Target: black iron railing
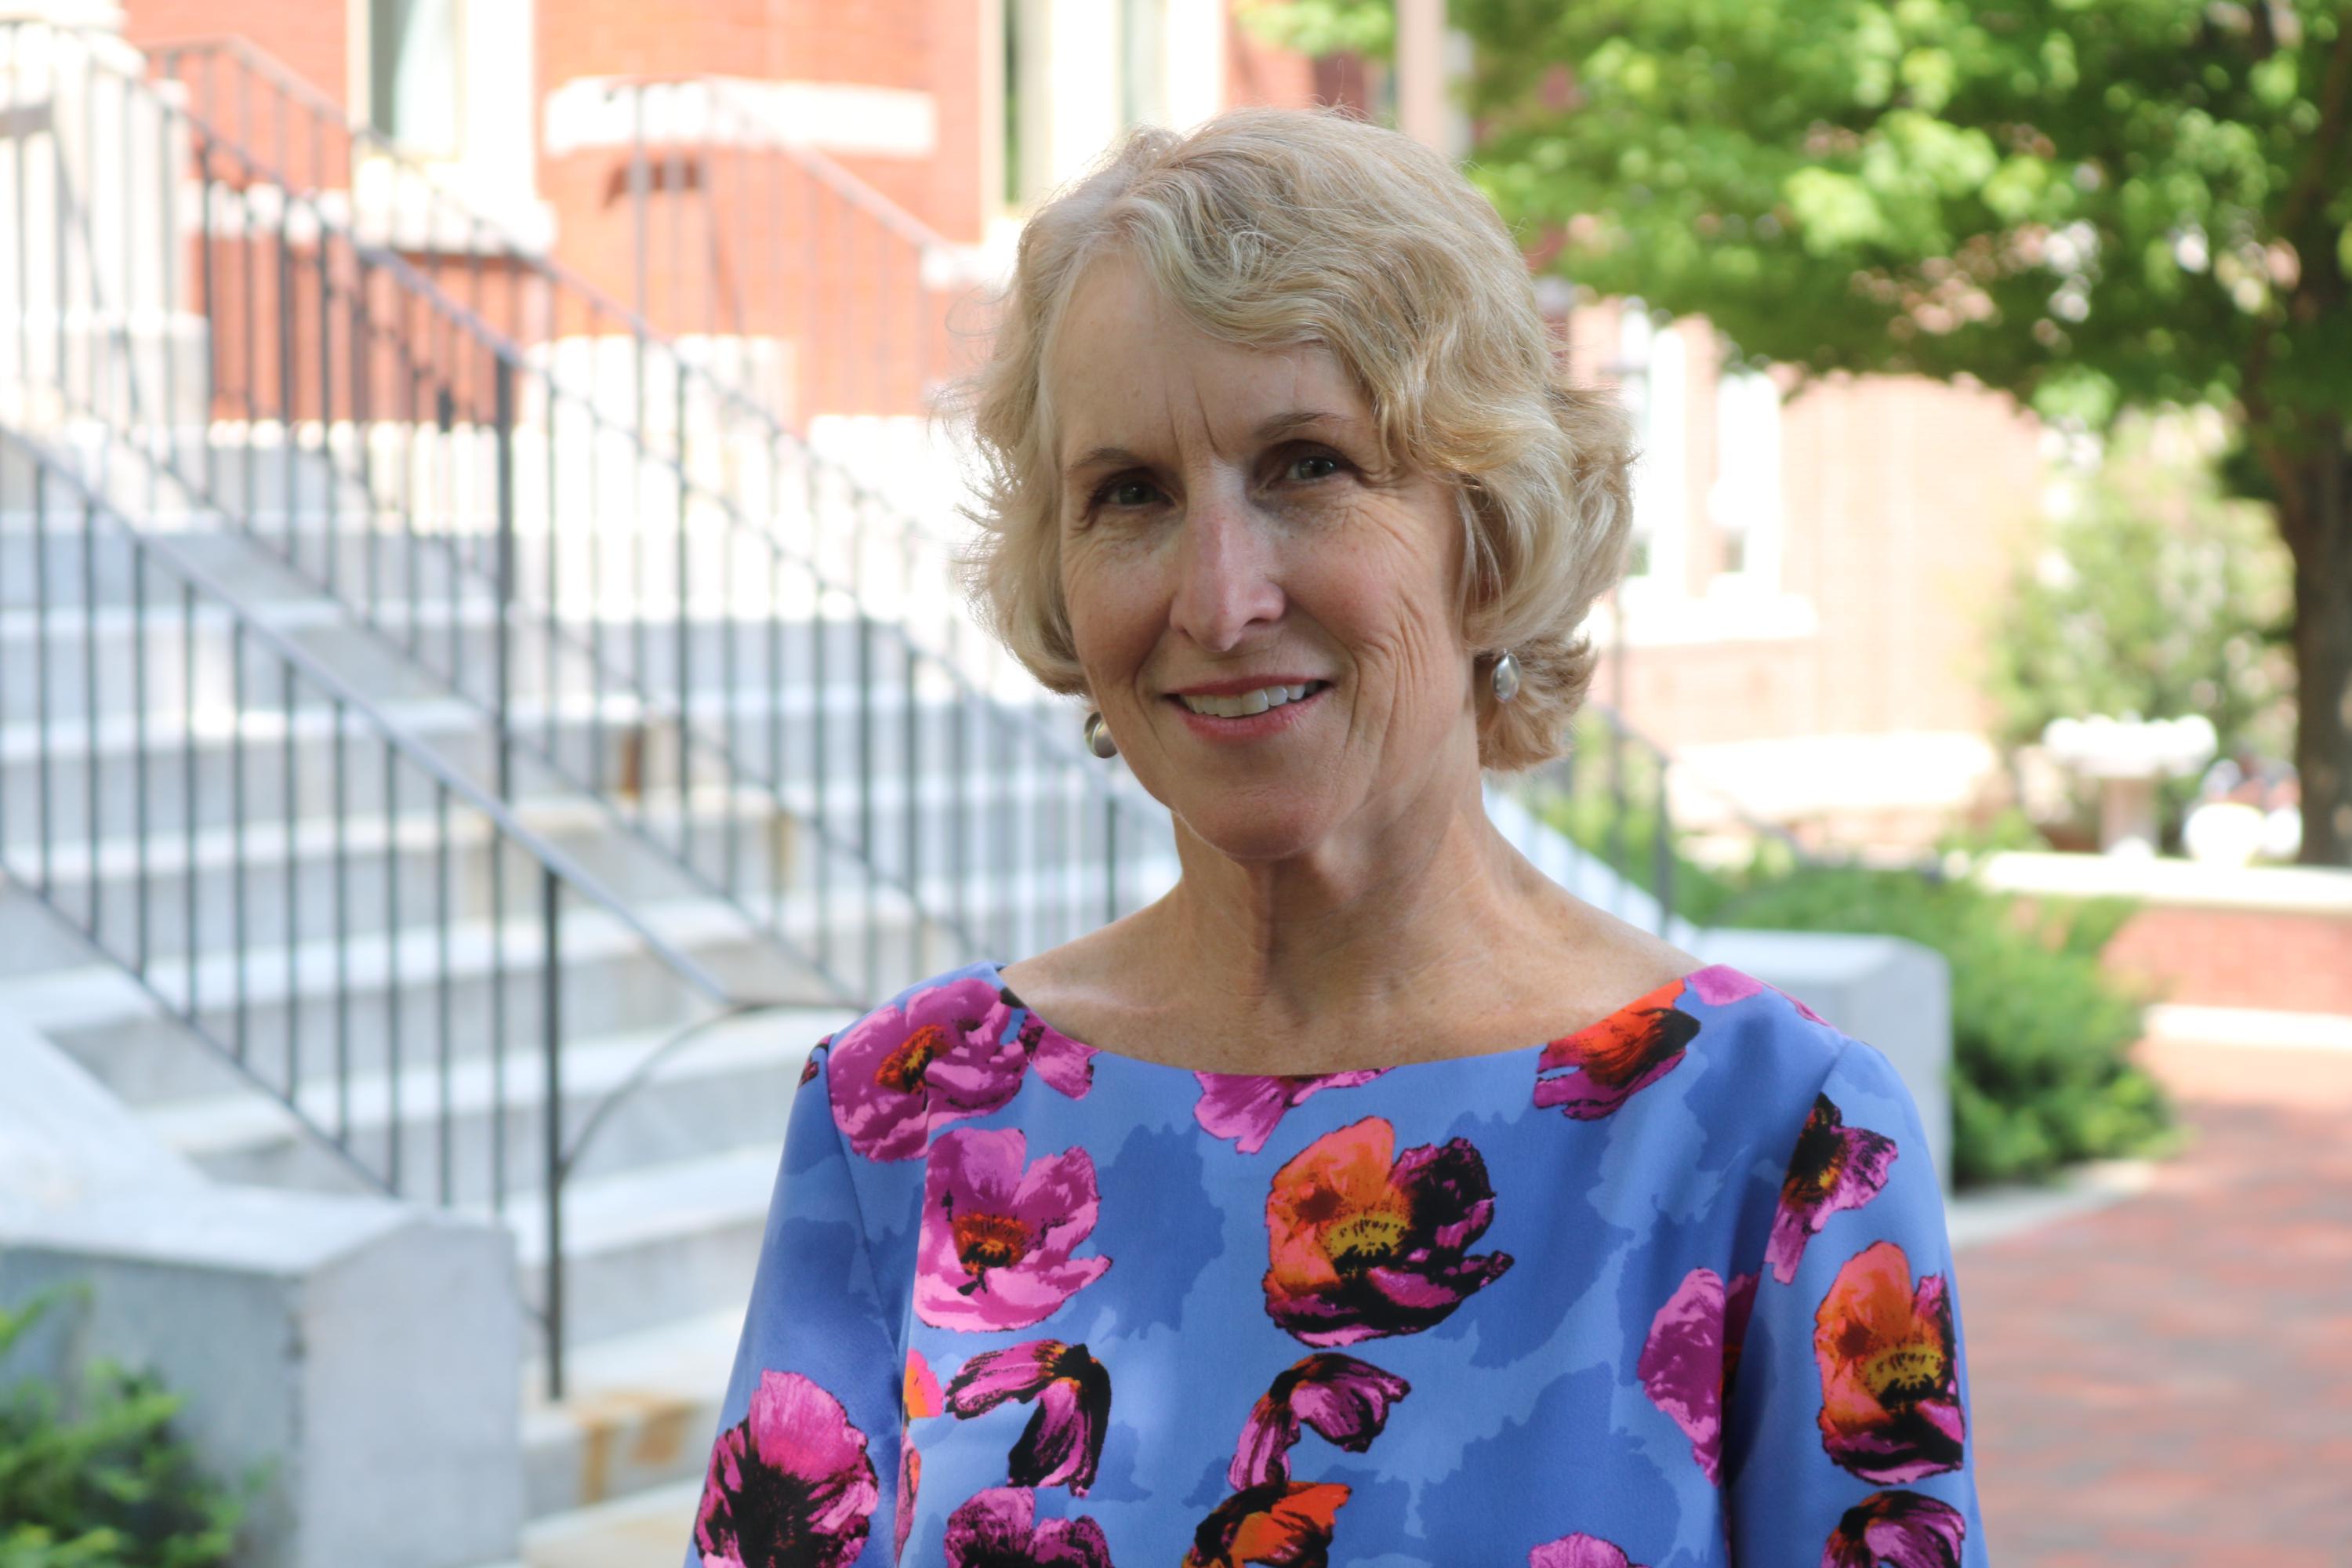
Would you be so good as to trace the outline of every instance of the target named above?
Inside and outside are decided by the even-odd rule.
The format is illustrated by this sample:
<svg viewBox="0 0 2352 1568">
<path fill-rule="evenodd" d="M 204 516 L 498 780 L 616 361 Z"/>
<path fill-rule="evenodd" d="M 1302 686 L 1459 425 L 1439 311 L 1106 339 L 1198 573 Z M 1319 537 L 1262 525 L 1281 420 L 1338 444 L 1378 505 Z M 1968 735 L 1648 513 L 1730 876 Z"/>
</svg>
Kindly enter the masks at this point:
<svg viewBox="0 0 2352 1568">
<path fill-rule="evenodd" d="M 551 364 L 450 296 L 423 262 L 362 237 L 336 194 L 291 178 L 184 104 L 189 83 L 166 90 L 91 50 L 47 57 L 87 79 L 55 97 L 135 105 L 165 167 L 192 171 L 191 189 L 165 188 L 163 229 L 195 236 L 192 258 L 163 243 L 158 311 L 186 302 L 204 325 L 204 385 L 191 391 L 170 359 L 152 376 L 55 378 L 110 431 L 126 431 L 403 656 L 438 677 L 497 723 L 500 780 L 525 752 L 742 913 L 846 999 L 867 998 L 970 952 L 1044 946 L 1140 902 L 1166 823 L 982 675 L 945 576 L 918 568 L 912 531 L 894 526 L 835 470 L 806 461 L 750 500 L 729 478 L 720 446 L 693 447 L 699 377 L 634 321 L 627 374 L 617 390 Z M 744 868 L 779 855 L 786 822 L 808 848 L 805 899 L 772 876 L 755 895 Z M 509 280 L 546 277 L 506 255 Z"/>
<path fill-rule="evenodd" d="M 13 616 L 30 668 L 0 679 L 0 874 L 38 900 L 251 1083 L 268 1092 L 365 1185 L 444 1205 L 479 1205 L 499 1216 L 535 1185 L 548 1261 L 540 1301 L 551 1382 L 561 1393 L 565 1331 L 563 1194 L 602 1108 L 566 1124 L 565 1046 L 574 1036 L 582 941 L 608 966 L 623 952 L 655 981 L 652 1017 L 720 1016 L 777 1003 L 746 999 L 441 752 L 413 738 L 415 724 L 250 613 L 181 538 L 142 531 L 49 454 L 0 428 L 0 616 Z"/>
</svg>

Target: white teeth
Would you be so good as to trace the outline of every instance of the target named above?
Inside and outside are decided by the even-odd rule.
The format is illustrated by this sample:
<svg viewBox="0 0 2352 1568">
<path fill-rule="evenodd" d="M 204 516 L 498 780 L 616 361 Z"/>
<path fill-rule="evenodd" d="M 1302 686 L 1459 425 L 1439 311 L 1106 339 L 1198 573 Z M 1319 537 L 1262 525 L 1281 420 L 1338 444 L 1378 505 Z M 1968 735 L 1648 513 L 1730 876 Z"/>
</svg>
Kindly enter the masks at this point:
<svg viewBox="0 0 2352 1568">
<path fill-rule="evenodd" d="M 1254 715 L 1305 697 L 1313 682 L 1289 686 L 1273 686 L 1234 696 L 1182 695 L 1179 699 L 1192 711 L 1212 716 L 1234 718 Z"/>
</svg>

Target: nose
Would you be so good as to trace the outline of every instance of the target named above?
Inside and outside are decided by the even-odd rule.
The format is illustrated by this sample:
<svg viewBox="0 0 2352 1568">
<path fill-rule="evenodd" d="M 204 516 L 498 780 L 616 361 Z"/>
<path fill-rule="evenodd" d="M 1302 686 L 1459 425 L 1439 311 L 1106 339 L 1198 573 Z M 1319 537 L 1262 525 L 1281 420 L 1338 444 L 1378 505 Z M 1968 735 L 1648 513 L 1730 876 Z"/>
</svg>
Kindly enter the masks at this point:
<svg viewBox="0 0 2352 1568">
<path fill-rule="evenodd" d="M 1261 519 L 1244 495 L 1229 492 L 1196 499 L 1186 512 L 1177 546 L 1177 584 L 1170 610 L 1171 623 L 1205 650 L 1223 653 L 1240 646 L 1254 626 L 1278 623 L 1286 601 L 1277 576 L 1278 552 Z"/>
</svg>

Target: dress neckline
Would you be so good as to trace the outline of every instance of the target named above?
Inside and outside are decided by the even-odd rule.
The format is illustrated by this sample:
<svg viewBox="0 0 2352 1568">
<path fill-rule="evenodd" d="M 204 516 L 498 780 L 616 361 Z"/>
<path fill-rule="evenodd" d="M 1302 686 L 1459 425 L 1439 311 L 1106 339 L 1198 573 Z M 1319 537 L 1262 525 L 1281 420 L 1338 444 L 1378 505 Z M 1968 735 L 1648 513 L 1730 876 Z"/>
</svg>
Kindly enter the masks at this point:
<svg viewBox="0 0 2352 1568">
<path fill-rule="evenodd" d="M 1656 1010 L 1662 998 L 1679 999 L 1699 977 L 1721 977 L 1720 990 L 1744 994 L 1771 989 L 1725 963 L 1706 965 L 1668 981 L 1628 1001 L 1590 1023 L 1568 1034 L 1526 1045 L 1458 1056 L 1342 1069 L 1320 1075 L 1266 1075 L 1223 1074 L 1147 1058 L 1096 1045 L 1063 1029 L 1037 1011 L 1007 984 L 1003 973 L 1005 960 L 982 960 L 989 982 L 1046 1029 L 1092 1053 L 1094 1057 L 1193 1078 L 1286 1077 L 1297 1079 L 1354 1077 L 1451 1065 L 1510 1062 L 1539 1055 L 1563 1040 L 1575 1038 L 1620 1021 L 1639 1010 Z"/>
</svg>

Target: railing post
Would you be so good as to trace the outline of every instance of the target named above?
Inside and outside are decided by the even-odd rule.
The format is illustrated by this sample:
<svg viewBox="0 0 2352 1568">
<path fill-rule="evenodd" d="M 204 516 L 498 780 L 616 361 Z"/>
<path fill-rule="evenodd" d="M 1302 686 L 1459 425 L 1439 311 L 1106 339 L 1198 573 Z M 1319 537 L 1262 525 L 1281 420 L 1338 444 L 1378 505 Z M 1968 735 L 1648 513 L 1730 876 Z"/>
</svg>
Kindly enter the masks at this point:
<svg viewBox="0 0 2352 1568">
<path fill-rule="evenodd" d="M 681 357 L 672 362 L 673 448 L 677 458 L 675 479 L 677 486 L 675 564 L 677 603 L 674 644 L 677 687 L 678 826 L 680 856 L 691 866 L 694 857 L 694 821 L 691 804 L 692 743 L 689 740 L 693 627 L 688 610 L 692 575 L 690 519 L 691 484 L 687 459 L 687 366 Z M 721 726 L 729 721 L 722 711 Z"/>
<path fill-rule="evenodd" d="M 1653 763 L 1656 772 L 1655 822 L 1654 832 L 1654 893 L 1658 914 L 1657 934 L 1670 940 L 1669 929 L 1673 916 L 1674 868 L 1675 857 L 1670 810 L 1668 760 L 1664 752 L 1653 751 Z"/>
<path fill-rule="evenodd" d="M 501 353 L 493 358 L 497 529 L 495 658 L 498 797 L 509 804 L 513 799 L 512 630 L 516 560 L 513 433 L 514 418 L 513 365 Z"/>
<path fill-rule="evenodd" d="M 542 1047 L 545 1092 L 543 1192 L 546 1251 L 544 1294 L 548 1395 L 551 1402 L 564 1397 L 564 1262 L 562 1200 L 566 1174 L 562 1134 L 563 1109 L 562 1067 L 562 964 L 560 945 L 561 881 L 552 867 L 542 868 L 542 921 L 544 952 L 542 970 Z"/>
</svg>

